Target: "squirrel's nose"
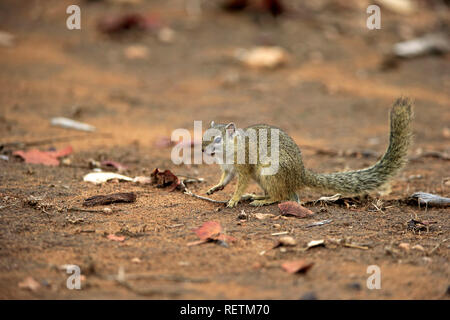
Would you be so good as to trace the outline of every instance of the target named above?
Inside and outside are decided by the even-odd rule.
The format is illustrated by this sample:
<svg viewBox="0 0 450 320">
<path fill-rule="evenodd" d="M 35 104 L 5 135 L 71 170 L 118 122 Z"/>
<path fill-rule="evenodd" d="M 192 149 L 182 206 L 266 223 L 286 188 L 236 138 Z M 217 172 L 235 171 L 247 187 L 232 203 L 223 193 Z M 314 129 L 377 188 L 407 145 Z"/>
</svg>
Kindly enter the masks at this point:
<svg viewBox="0 0 450 320">
<path fill-rule="evenodd" d="M 204 152 L 204 148 L 202 148 L 202 152 Z"/>
</svg>

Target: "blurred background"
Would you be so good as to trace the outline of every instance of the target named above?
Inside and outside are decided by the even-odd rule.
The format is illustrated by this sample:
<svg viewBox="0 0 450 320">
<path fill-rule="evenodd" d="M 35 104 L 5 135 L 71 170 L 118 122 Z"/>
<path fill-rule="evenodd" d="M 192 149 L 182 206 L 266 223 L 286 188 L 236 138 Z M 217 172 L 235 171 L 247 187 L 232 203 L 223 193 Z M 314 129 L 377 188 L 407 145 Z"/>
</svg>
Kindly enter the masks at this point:
<svg viewBox="0 0 450 320">
<path fill-rule="evenodd" d="M 35 135 L 52 136 L 62 131 L 49 125 L 51 117 L 62 116 L 85 122 L 113 135 L 107 144 L 128 144 L 136 141 L 147 146 L 179 127 L 193 130 L 193 120 L 235 121 L 240 127 L 262 122 L 279 126 L 291 134 L 299 144 L 321 144 L 332 146 L 338 142 L 342 148 L 367 145 L 369 139 L 386 136 L 388 108 L 394 99 L 403 94 L 416 99 L 419 118 L 416 123 L 419 143 L 440 138 L 449 122 L 449 75 L 448 36 L 449 8 L 447 0 L 314 0 L 310 1 L 232 0 L 152 0 L 28 1 L 4 0 L 0 4 L 0 133 L 3 141 L 11 141 Z M 81 8 L 81 30 L 68 30 L 66 8 L 75 3 Z M 381 8 L 381 29 L 369 30 L 365 24 L 370 15 L 365 11 L 373 3 Z M 420 45 L 411 44 L 406 54 L 395 55 L 395 44 L 416 39 Z M 88 148 L 105 142 L 94 139 L 81 141 L 78 148 Z"/>
</svg>

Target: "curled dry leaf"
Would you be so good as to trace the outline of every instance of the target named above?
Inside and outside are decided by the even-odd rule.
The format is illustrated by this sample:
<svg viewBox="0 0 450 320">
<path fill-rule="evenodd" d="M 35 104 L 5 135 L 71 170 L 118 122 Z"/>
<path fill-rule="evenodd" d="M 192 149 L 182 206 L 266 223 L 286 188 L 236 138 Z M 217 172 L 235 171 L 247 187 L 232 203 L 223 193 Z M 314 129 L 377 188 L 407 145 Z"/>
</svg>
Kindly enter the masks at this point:
<svg viewBox="0 0 450 320">
<path fill-rule="evenodd" d="M 21 150 L 13 152 L 12 154 L 20 157 L 25 160 L 25 163 L 36 164 L 41 164 L 49 166 L 56 166 L 60 163 L 58 159 L 59 158 L 66 156 L 73 152 L 72 146 L 69 146 L 65 148 L 57 151 L 41 151 L 36 149 L 32 149 L 28 151 L 23 151 Z"/>
<path fill-rule="evenodd" d="M 151 174 L 151 178 L 152 184 L 156 184 L 156 186 L 162 188 L 166 187 L 170 187 L 170 191 L 174 190 L 180 185 L 180 181 L 177 176 L 173 174 L 170 170 L 161 171 L 157 168 L 155 168 L 153 172 Z"/>
<path fill-rule="evenodd" d="M 286 202 L 280 203 L 278 206 L 280 210 L 282 215 L 289 216 L 294 216 L 298 218 L 305 218 L 310 216 L 313 215 L 313 212 L 294 201 L 288 201 Z"/>
<path fill-rule="evenodd" d="M 325 240 L 323 239 L 319 240 L 313 240 L 309 242 L 308 241 L 307 248 L 308 249 L 319 246 L 325 246 Z"/>
<path fill-rule="evenodd" d="M 83 206 L 87 206 L 106 205 L 114 203 L 119 203 L 123 202 L 128 203 L 135 202 L 136 200 L 136 194 L 132 192 L 128 193 L 118 193 L 106 195 L 99 195 L 95 196 L 85 199 Z"/>
<path fill-rule="evenodd" d="M 305 273 L 310 270 L 314 263 L 305 261 L 306 260 L 296 260 L 294 261 L 286 262 L 282 264 L 282 268 L 287 272 L 291 274 L 300 273 Z"/>
</svg>

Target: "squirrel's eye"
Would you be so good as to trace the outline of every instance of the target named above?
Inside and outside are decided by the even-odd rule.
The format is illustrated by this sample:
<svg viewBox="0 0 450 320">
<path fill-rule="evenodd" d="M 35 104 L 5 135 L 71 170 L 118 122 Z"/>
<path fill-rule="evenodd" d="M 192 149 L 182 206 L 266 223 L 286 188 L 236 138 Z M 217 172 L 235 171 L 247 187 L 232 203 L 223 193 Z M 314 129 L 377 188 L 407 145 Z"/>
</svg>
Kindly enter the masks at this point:
<svg viewBox="0 0 450 320">
<path fill-rule="evenodd" d="M 214 140 L 215 143 L 217 143 L 221 142 L 222 138 L 219 136 L 217 136 Z"/>
</svg>

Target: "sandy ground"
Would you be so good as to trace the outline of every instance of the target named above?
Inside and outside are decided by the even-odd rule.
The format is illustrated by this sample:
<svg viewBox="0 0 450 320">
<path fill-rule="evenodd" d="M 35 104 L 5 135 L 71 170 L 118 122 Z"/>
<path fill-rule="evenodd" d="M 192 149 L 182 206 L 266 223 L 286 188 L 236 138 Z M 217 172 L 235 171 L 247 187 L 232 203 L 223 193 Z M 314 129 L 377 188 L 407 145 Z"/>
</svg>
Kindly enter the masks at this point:
<svg viewBox="0 0 450 320">
<path fill-rule="evenodd" d="M 388 139 L 388 109 L 396 97 L 407 94 L 415 100 L 414 141 L 410 156 L 426 151 L 449 152 L 450 97 L 449 56 L 427 56 L 400 62 L 394 69 L 382 70 L 383 54 L 396 42 L 434 31 L 440 23 L 448 23 L 448 11 L 438 13 L 426 5 L 413 15 L 399 15 L 383 9 L 381 30 L 368 30 L 365 26 L 365 1 L 313 1 L 297 14 L 275 20 L 263 15 L 259 25 L 250 12 L 227 13 L 208 3 L 199 20 L 186 15 L 181 1 L 138 1 L 137 5 L 120 6 L 106 2 L 79 2 L 82 12 L 82 30 L 66 30 L 66 7 L 74 1 L 5 1 L 0 2 L 0 29 L 16 36 L 13 46 L 0 48 L 0 144 L 74 136 L 72 140 L 39 145 L 40 150 L 73 146 L 69 164 L 52 167 L 27 164 L 10 154 L 21 147 L 3 147 L 2 154 L 11 156 L 9 161 L 0 160 L 0 299 L 142 299 L 296 299 L 314 297 L 321 299 L 449 299 L 449 208 L 420 208 L 397 201 L 419 190 L 449 197 L 449 160 L 425 157 L 409 163 L 391 184 L 390 194 L 375 194 L 355 206 L 313 204 L 306 206 L 316 214 L 306 219 L 280 218 L 277 204 L 257 209 L 244 202 L 234 209 L 190 197 L 180 192 L 123 182 L 96 186 L 83 181 L 90 160 L 114 160 L 127 165 L 127 176 L 149 175 L 155 167 L 207 180 L 188 187 L 201 195 L 221 177 L 217 165 L 174 165 L 170 159 L 171 149 L 154 146 L 178 127 L 193 131 L 193 120 L 234 122 L 241 127 L 257 123 L 270 123 L 286 130 L 302 149 L 306 166 L 321 172 L 362 168 L 376 162 L 376 157 L 321 154 L 319 150 L 384 152 Z M 162 43 L 154 33 L 127 32 L 115 38 L 100 33 L 95 26 L 101 17 L 130 11 L 150 12 L 176 33 L 171 43 Z M 263 44 L 282 46 L 291 57 L 285 66 L 274 70 L 249 70 L 233 58 L 234 50 Z M 68 210 L 82 207 L 83 200 L 93 195 L 135 191 L 138 200 L 131 204 L 110 204 L 113 214 Z M 192 230 L 207 221 L 219 221 L 226 233 L 238 239 L 227 248 L 213 243 L 187 247 L 188 243 L 198 239 Z M 96 126 L 97 132 L 86 133 L 50 126 L 51 117 L 64 116 Z M 67 274 L 58 267 L 65 264 L 79 265 L 83 274 L 81 291 L 66 289 Z M 281 268 L 282 263 L 302 258 L 315 264 L 306 274 L 290 275 Z M 381 267 L 381 290 L 369 290 L 366 286 L 369 265 Z M 271 234 L 285 231 L 299 242 L 295 247 L 271 249 L 279 237 Z M 406 227 L 410 219 L 436 221 L 427 231 L 413 232 Z M 142 59 L 129 59 L 125 49 L 138 45 L 147 47 L 148 55 Z M 141 275 L 124 286 L 111 279 L 121 267 L 128 274 Z M 243 210 L 247 213 L 273 213 L 277 218 L 238 220 L 238 214 Z M 368 249 L 349 248 L 331 243 L 330 239 L 348 238 Z M 236 182 L 211 197 L 222 201 L 230 198 Z M 29 276 L 41 285 L 34 291 L 18 287 Z M 310 201 L 324 195 L 309 189 L 300 193 L 301 200 Z M 326 239 L 326 246 L 301 251 L 308 241 Z M 331 224 L 307 228 L 310 223 L 332 218 Z M 122 243 L 107 239 L 108 234 L 124 234 Z M 422 246 L 424 250 L 398 248 L 400 243 Z M 252 185 L 248 191 L 259 192 L 257 185 Z M 30 197 L 41 198 L 35 206 Z"/>
</svg>

